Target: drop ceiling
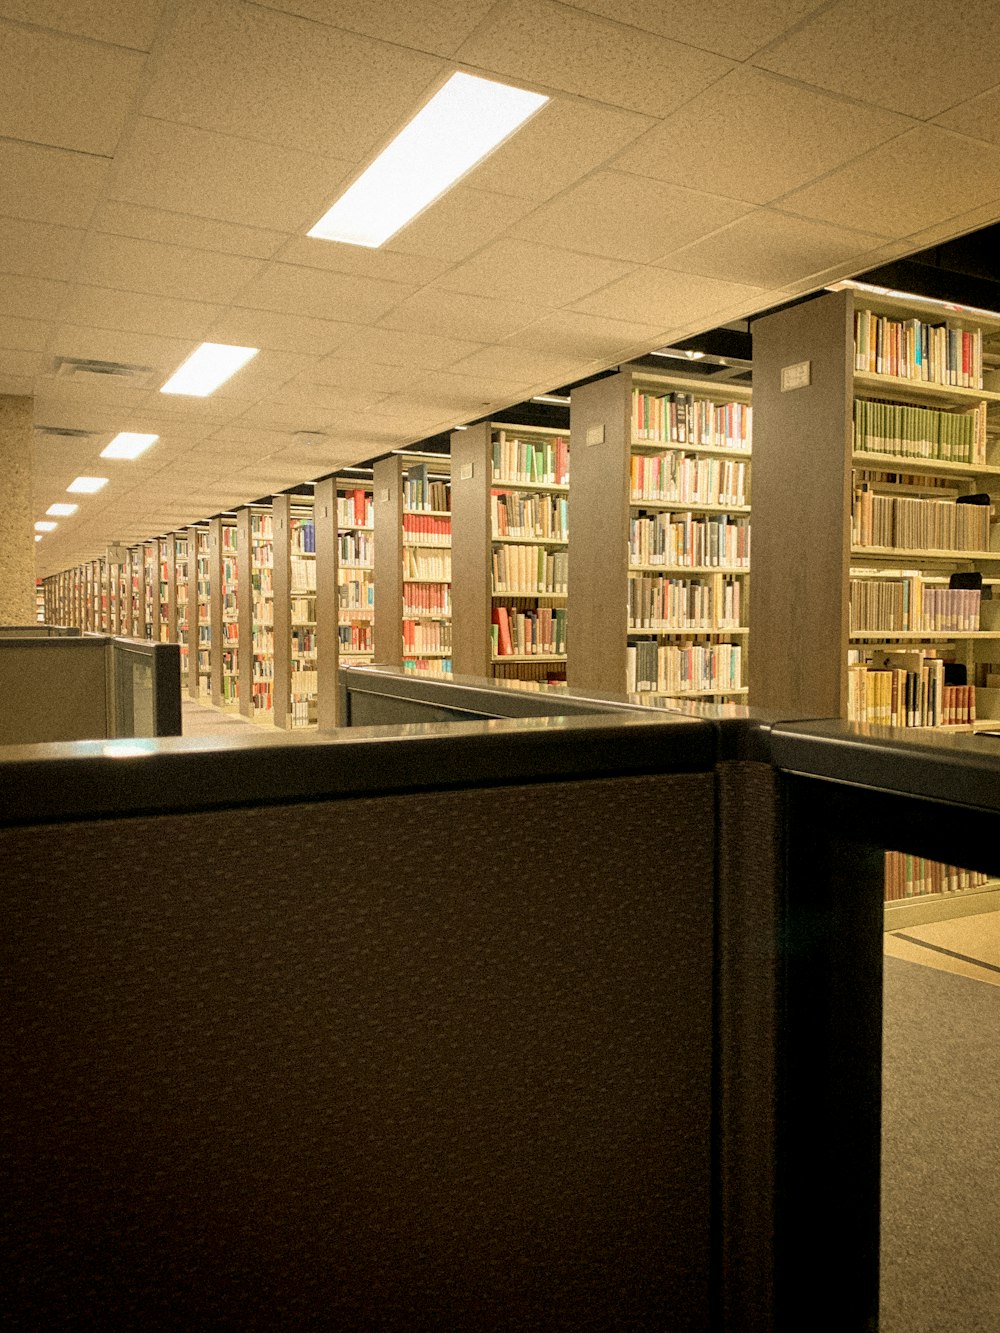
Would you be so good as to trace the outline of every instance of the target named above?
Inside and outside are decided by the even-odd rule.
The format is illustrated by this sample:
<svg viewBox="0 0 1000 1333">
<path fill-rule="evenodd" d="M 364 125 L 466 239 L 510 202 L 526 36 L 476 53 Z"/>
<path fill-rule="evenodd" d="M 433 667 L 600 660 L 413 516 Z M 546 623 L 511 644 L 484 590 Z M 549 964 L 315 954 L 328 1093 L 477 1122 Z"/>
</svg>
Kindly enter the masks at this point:
<svg viewBox="0 0 1000 1333">
<path fill-rule="evenodd" d="M 41 575 L 102 553 L 112 539 L 131 543 L 506 407 L 667 344 L 1000 219 L 1000 31 L 993 1 L 747 0 L 406 0 L 0 0 L 0 394 L 33 395 L 36 425 L 87 435 L 35 433 L 33 469 L 36 518 L 79 472 L 108 474 L 111 483 L 36 547 Z M 552 97 L 534 120 L 377 252 L 308 238 L 306 232 L 333 200 L 455 68 L 514 82 Z M 161 397 L 157 387 L 202 339 L 260 346 L 260 356 L 207 400 Z M 99 450 L 119 429 L 159 433 L 161 441 L 137 462 L 98 463 Z M 56 375 L 60 357 L 126 363 L 149 371 L 147 378 Z"/>
</svg>

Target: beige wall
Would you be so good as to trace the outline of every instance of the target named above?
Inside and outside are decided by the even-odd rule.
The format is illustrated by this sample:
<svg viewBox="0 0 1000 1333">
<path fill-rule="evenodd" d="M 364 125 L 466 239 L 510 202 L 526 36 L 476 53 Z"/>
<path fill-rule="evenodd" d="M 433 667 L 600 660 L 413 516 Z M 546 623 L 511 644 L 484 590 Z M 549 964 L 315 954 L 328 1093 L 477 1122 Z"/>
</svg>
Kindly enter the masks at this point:
<svg viewBox="0 0 1000 1333">
<path fill-rule="evenodd" d="M 32 504 L 32 399 L 28 397 L 0 395 L 0 624 L 31 624 L 35 617 L 34 594 L 35 567 Z"/>
</svg>

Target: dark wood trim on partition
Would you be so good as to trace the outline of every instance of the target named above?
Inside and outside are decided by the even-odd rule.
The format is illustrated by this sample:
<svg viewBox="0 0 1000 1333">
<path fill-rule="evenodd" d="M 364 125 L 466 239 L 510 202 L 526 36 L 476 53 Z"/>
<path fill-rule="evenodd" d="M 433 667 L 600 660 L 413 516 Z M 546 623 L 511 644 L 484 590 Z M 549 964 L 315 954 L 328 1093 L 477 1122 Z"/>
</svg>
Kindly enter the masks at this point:
<svg viewBox="0 0 1000 1333">
<path fill-rule="evenodd" d="M 374 630 L 375 662 L 393 666 L 402 666 L 402 636 L 401 629 L 403 598 L 402 565 L 402 482 L 403 460 L 398 454 L 376 461 L 373 470 L 373 523 L 374 531 L 373 574 L 376 590 L 377 605 Z"/>
<path fill-rule="evenodd" d="M 317 712 L 318 730 L 329 730 L 339 725 L 339 610 L 338 577 L 339 555 L 337 494 L 337 478 L 328 478 L 316 483 L 314 497 L 314 515 L 316 574 Z"/>
<path fill-rule="evenodd" d="M 491 656 L 492 560 L 490 490 L 492 461 L 491 452 L 492 429 L 489 422 L 482 422 L 451 434 L 452 614 L 452 660 L 455 673 L 487 677 L 493 674 Z"/>
<path fill-rule="evenodd" d="M 291 684 L 291 597 L 290 517 L 291 501 L 288 495 L 277 495 L 272 500 L 273 542 L 273 590 L 274 642 L 273 714 L 275 725 L 286 729 L 291 726 L 290 692 Z"/>
<path fill-rule="evenodd" d="M 632 373 L 625 371 L 571 390 L 571 504 L 569 538 L 569 577 L 567 607 L 567 677 L 570 690 L 601 690 L 619 694 L 625 690 L 627 677 L 629 484 Z"/>
<path fill-rule="evenodd" d="M 238 510 L 236 519 L 237 569 L 238 659 L 238 677 L 239 710 L 242 716 L 253 717 L 253 610 L 251 512 L 247 506 Z"/>
<path fill-rule="evenodd" d="M 188 675 L 187 682 L 189 696 L 196 701 L 199 697 L 199 661 L 198 657 L 199 641 L 198 576 L 197 536 L 198 530 L 195 525 L 186 529 L 188 546 L 187 563 L 187 575 L 188 597 L 187 603 Z"/>
<path fill-rule="evenodd" d="M 853 299 L 847 291 L 829 294 L 754 322 L 753 538 L 749 649 L 749 689 L 755 706 L 784 717 L 846 717 L 850 542 Z M 810 382 L 804 387 L 782 392 L 781 368 L 808 362 Z"/>
<path fill-rule="evenodd" d="M 209 679 L 211 703 L 217 707 L 222 705 L 223 629 L 222 560 L 222 519 L 217 517 L 209 521 L 208 563 L 210 587 L 209 598 L 209 617 L 211 640 Z"/>
</svg>

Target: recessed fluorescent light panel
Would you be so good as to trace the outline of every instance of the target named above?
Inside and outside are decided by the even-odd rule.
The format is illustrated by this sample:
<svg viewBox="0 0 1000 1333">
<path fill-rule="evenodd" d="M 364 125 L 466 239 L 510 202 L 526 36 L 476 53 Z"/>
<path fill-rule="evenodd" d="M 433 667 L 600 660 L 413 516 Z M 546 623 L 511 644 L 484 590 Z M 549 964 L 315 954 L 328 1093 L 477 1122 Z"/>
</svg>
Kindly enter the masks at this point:
<svg viewBox="0 0 1000 1333">
<path fill-rule="evenodd" d="M 47 514 L 53 517 L 67 517 L 71 516 L 77 512 L 79 507 L 77 504 L 59 502 L 50 505 L 46 511 Z"/>
<path fill-rule="evenodd" d="M 550 100 L 546 96 L 459 72 L 453 75 L 307 234 L 314 237 L 372 248 L 380 246 L 427 207 Z"/>
<path fill-rule="evenodd" d="M 34 538 L 35 542 L 38 542 L 42 540 L 42 534 L 38 533 L 36 533 Z"/>
<path fill-rule="evenodd" d="M 101 452 L 101 458 L 132 460 L 137 458 L 155 443 L 160 437 L 156 434 L 145 434 L 130 432 L 119 432 Z"/>
<path fill-rule="evenodd" d="M 206 342 L 196 349 L 161 388 L 162 393 L 204 397 L 210 395 L 255 356 L 259 349 Z"/>
<path fill-rule="evenodd" d="M 108 478 L 91 476 L 78 476 L 66 488 L 68 493 L 92 494 L 98 492 L 107 484 Z"/>
<path fill-rule="evenodd" d="M 50 532 L 56 529 L 58 525 L 53 521 L 49 521 L 41 520 L 34 523 L 34 528 L 37 533 L 43 533 Z"/>
</svg>

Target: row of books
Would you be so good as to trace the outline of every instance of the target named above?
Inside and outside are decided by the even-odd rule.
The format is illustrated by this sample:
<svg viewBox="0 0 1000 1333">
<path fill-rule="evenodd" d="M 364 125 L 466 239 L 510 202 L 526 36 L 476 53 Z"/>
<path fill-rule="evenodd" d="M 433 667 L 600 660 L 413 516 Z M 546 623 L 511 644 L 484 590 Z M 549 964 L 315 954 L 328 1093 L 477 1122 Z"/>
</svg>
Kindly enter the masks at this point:
<svg viewBox="0 0 1000 1333">
<path fill-rule="evenodd" d="M 716 515 L 700 515 L 687 511 L 679 512 L 667 511 L 652 515 L 632 517 L 629 526 L 629 561 L 634 566 L 660 565 L 667 566 L 714 566 L 732 568 L 748 567 L 750 560 L 750 522 L 748 518 L 726 514 Z"/>
<path fill-rule="evenodd" d="M 314 656 L 316 651 L 316 637 L 315 628 L 308 626 L 294 626 L 291 631 L 291 650 L 293 658 Z"/>
<path fill-rule="evenodd" d="M 492 492 L 491 497 L 492 534 L 495 540 L 530 537 L 568 541 L 568 501 L 565 496 L 540 493 Z"/>
<path fill-rule="evenodd" d="M 449 582 L 440 583 L 404 583 L 404 601 L 403 614 L 410 617 L 431 616 L 451 616 L 451 591 Z"/>
<path fill-rule="evenodd" d="M 253 592 L 263 598 L 273 598 L 273 569 L 268 566 L 253 569 L 251 573 L 251 580 Z"/>
<path fill-rule="evenodd" d="M 890 851 L 885 853 L 885 902 L 896 902 L 918 897 L 959 893 L 980 888 L 989 883 L 986 873 L 966 869 L 901 852 Z"/>
<path fill-rule="evenodd" d="M 266 712 L 273 712 L 273 687 L 271 682 L 267 680 L 255 680 L 252 685 L 252 700 L 255 711 Z"/>
<path fill-rule="evenodd" d="M 852 632 L 915 632 L 925 630 L 935 632 L 976 632 L 980 627 L 981 590 L 972 588 L 952 588 L 926 582 L 918 572 L 911 572 L 896 578 L 851 578 L 850 583 L 850 628 Z"/>
<path fill-rule="evenodd" d="M 968 463 L 985 463 L 987 444 L 987 406 L 984 402 L 968 412 L 949 412 L 915 406 L 856 398 L 853 410 L 854 451 L 886 453 L 904 457 Z"/>
<path fill-rule="evenodd" d="M 452 670 L 452 662 L 450 658 L 434 659 L 425 659 L 418 656 L 403 657 L 403 670 L 416 674 L 442 676 L 449 675 Z"/>
<path fill-rule="evenodd" d="M 653 640 L 631 644 L 627 651 L 627 688 L 630 693 L 653 692 L 661 694 L 730 693 L 742 687 L 742 651 L 740 645 L 728 643 L 663 644 Z"/>
<path fill-rule="evenodd" d="M 252 631 L 252 647 L 255 655 L 273 655 L 274 648 L 273 625 L 255 622 Z"/>
<path fill-rule="evenodd" d="M 338 634 L 340 651 L 352 653 L 372 653 L 374 649 L 373 627 L 370 622 L 342 623 L 338 627 Z"/>
<path fill-rule="evenodd" d="M 374 545 L 372 534 L 366 531 L 351 530 L 340 533 L 338 539 L 338 561 L 340 565 L 371 567 L 373 563 Z"/>
<path fill-rule="evenodd" d="M 315 560 L 305 558 L 301 555 L 292 555 L 290 564 L 291 574 L 291 589 L 293 593 L 315 592 L 317 587 L 316 578 L 317 565 Z"/>
<path fill-rule="evenodd" d="M 451 543 L 451 518 L 407 513 L 403 517 L 403 541 L 411 544 L 423 546 L 436 546 L 449 547 Z"/>
<path fill-rule="evenodd" d="M 903 320 L 877 314 L 871 310 L 859 309 L 854 313 L 854 336 L 855 370 L 865 373 L 880 374 L 945 386 L 982 388 L 982 333 L 980 329 L 967 330 L 948 323 L 930 324 L 915 318 Z"/>
<path fill-rule="evenodd" d="M 315 554 L 315 526 L 312 519 L 300 519 L 292 518 L 290 526 L 290 548 L 293 553 L 306 554 Z"/>
<path fill-rule="evenodd" d="M 315 620 L 315 602 L 313 598 L 308 596 L 292 596 L 290 600 L 291 620 L 294 624 L 307 625 Z"/>
<path fill-rule="evenodd" d="M 740 627 L 743 595 L 742 578 L 723 575 L 715 575 L 686 579 L 652 575 L 632 575 L 629 579 L 629 629 L 652 630 L 709 631 L 732 629 Z"/>
<path fill-rule="evenodd" d="M 340 612 L 363 610 L 374 610 L 374 582 L 369 578 L 357 578 L 341 577 L 338 587 L 338 607 Z"/>
<path fill-rule="evenodd" d="M 945 683 L 945 663 L 939 658 L 913 652 L 886 654 L 879 664 L 861 663 L 848 667 L 848 720 L 879 725 L 906 727 L 932 727 L 970 724 L 976 720 L 974 686 Z"/>
<path fill-rule="evenodd" d="M 552 551 L 543 546 L 534 545 L 526 546 L 509 543 L 495 547 L 492 554 L 492 585 L 494 594 L 533 595 L 563 595 L 568 590 L 568 553 L 562 550 Z"/>
<path fill-rule="evenodd" d="M 491 614 L 492 651 L 495 657 L 566 654 L 566 610 L 562 608 L 543 608 L 520 610 L 500 606 L 494 608 Z"/>
<path fill-rule="evenodd" d="M 451 551 L 438 553 L 421 548 L 408 547 L 403 550 L 403 581 L 412 580 L 431 579 L 447 582 L 451 581 Z"/>
<path fill-rule="evenodd" d="M 630 462 L 630 498 L 633 503 L 649 501 L 740 506 L 746 505 L 747 461 L 686 454 L 680 451 L 671 451 L 660 454 L 633 453 Z"/>
<path fill-rule="evenodd" d="M 402 623 L 403 654 L 450 653 L 452 644 L 450 622 L 441 620 L 426 620 L 403 618 Z"/>
<path fill-rule="evenodd" d="M 493 484 L 523 482 L 564 486 L 569 484 L 569 440 L 563 437 L 548 439 L 521 439 L 501 431 L 492 443 L 492 472 Z"/>
<path fill-rule="evenodd" d="M 360 488 L 345 493 L 337 493 L 337 516 L 338 526 L 342 528 L 353 527 L 371 528 L 373 524 L 373 497 L 371 492 Z"/>
<path fill-rule="evenodd" d="M 867 483 L 854 488 L 852 511 L 852 542 L 857 546 L 891 547 L 901 549 L 928 549 L 948 551 L 984 551 L 989 549 L 991 505 L 886 494 L 872 490 Z"/>
<path fill-rule="evenodd" d="M 403 482 L 403 502 L 404 510 L 415 511 L 450 511 L 450 482 L 440 479 L 432 479 L 426 465 L 409 467 Z"/>
<path fill-rule="evenodd" d="M 632 397 L 632 433 L 635 440 L 695 445 L 750 452 L 752 445 L 752 409 L 749 404 L 734 402 L 719 404 L 681 392 L 656 393 L 634 389 Z"/>
</svg>

